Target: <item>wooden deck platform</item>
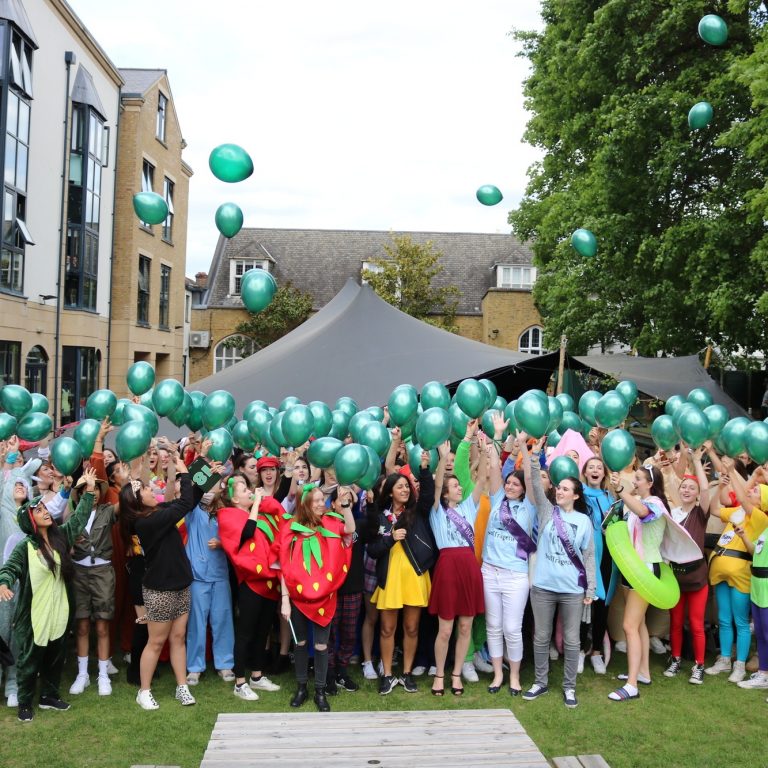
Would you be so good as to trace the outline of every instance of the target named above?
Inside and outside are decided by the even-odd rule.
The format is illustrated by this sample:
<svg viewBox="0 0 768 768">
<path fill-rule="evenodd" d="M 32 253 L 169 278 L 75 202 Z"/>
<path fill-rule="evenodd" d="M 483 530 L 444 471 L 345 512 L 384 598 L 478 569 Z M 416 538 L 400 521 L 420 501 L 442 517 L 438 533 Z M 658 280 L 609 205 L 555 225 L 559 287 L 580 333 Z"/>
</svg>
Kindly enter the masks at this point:
<svg viewBox="0 0 768 768">
<path fill-rule="evenodd" d="M 276 768 L 428 768 L 492 768 L 548 768 L 549 764 L 509 709 L 480 710 L 301 713 L 232 713 L 219 715 L 200 768 Z"/>
</svg>

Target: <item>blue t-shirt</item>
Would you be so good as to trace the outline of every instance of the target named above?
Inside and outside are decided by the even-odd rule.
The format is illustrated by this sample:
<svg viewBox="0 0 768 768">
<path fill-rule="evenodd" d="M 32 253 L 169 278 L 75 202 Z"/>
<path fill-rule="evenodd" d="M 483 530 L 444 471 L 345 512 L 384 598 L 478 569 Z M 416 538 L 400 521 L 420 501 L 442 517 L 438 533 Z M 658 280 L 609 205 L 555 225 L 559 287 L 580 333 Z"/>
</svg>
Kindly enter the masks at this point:
<svg viewBox="0 0 768 768">
<path fill-rule="evenodd" d="M 528 573 L 528 560 L 517 557 L 517 539 L 502 523 L 500 514 L 501 504 L 505 497 L 503 487 L 490 498 L 491 508 L 484 542 L 482 555 L 484 563 L 517 572 Z M 535 508 L 528 499 L 509 501 L 509 507 L 513 518 L 524 531 L 535 540 L 534 531 L 534 524 L 536 520 L 536 512 Z"/>
<path fill-rule="evenodd" d="M 229 581 L 226 553 L 221 548 L 213 550 L 208 547 L 208 541 L 212 538 L 219 538 L 218 531 L 218 521 L 199 506 L 197 506 L 185 516 L 185 522 L 187 533 L 186 551 L 190 562 L 194 579 L 203 582 Z"/>
<path fill-rule="evenodd" d="M 596 568 L 596 587 L 595 594 L 596 598 L 606 600 L 606 586 L 603 582 L 600 565 L 602 560 L 604 545 L 602 527 L 602 522 L 610 507 L 613 502 L 612 498 L 606 490 L 591 488 L 585 485 L 583 489 L 586 502 L 592 517 L 594 533 L 594 545 Z"/>
<path fill-rule="evenodd" d="M 569 558 L 565 548 L 558 535 L 553 519 L 549 519 L 545 525 L 539 536 L 537 555 L 533 583 L 536 587 L 557 593 L 568 594 L 584 593 L 584 588 L 578 585 L 578 570 Z M 593 534 L 593 526 L 589 516 L 576 511 L 566 512 L 560 511 L 567 534 L 579 558 L 583 560 L 583 551 L 586 550 Z"/>
<path fill-rule="evenodd" d="M 438 549 L 454 547 L 469 547 L 469 544 L 456 526 L 449 518 L 444 508 L 440 504 L 437 508 L 433 508 L 430 513 L 430 523 Z M 454 508 L 458 515 L 466 520 L 473 529 L 477 514 L 477 508 L 471 495 Z"/>
</svg>

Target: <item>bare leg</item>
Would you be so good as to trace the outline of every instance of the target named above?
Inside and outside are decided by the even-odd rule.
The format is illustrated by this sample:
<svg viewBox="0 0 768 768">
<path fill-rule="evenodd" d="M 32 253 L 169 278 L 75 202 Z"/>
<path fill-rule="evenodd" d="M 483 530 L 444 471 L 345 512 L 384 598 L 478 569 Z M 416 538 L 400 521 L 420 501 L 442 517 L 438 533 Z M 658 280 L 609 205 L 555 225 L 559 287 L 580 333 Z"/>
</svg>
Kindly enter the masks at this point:
<svg viewBox="0 0 768 768">
<path fill-rule="evenodd" d="M 392 672 L 392 663 L 394 648 L 394 636 L 397 625 L 398 614 L 398 610 L 380 610 L 380 650 L 384 676 L 391 676 Z"/>
<path fill-rule="evenodd" d="M 163 647 L 170 633 L 172 622 L 155 622 L 149 621 L 147 625 L 149 638 L 146 645 L 142 653 L 140 663 L 140 679 L 141 689 L 146 690 L 150 690 L 153 676 L 156 669 L 159 657 Z"/>
<path fill-rule="evenodd" d="M 415 606 L 403 606 L 403 625 L 404 629 L 403 654 L 403 674 L 411 674 L 418 643 L 418 631 L 421 612 L 423 608 Z"/>
<path fill-rule="evenodd" d="M 97 654 L 99 660 L 104 661 L 110 659 L 110 624 L 108 620 L 96 619 L 95 623 L 97 638 Z"/>
<path fill-rule="evenodd" d="M 628 667 L 628 684 L 637 688 L 639 672 L 644 664 L 646 674 L 648 670 L 648 635 L 644 620 L 649 603 L 633 590 L 625 590 L 625 596 L 626 600 L 623 627 L 626 636 Z M 645 660 L 643 663 L 643 644 L 645 648 Z M 643 642 L 642 631 L 644 629 L 645 637 Z"/>
<path fill-rule="evenodd" d="M 375 626 L 378 619 L 378 611 L 375 605 L 370 602 L 370 595 L 364 595 L 365 617 L 362 628 L 361 637 L 363 656 L 363 661 L 368 662 L 372 661 L 372 652 Z"/>
<path fill-rule="evenodd" d="M 188 612 L 172 620 L 169 634 L 170 654 L 170 661 L 176 680 L 177 685 L 186 685 L 186 630 L 188 619 Z"/>
<path fill-rule="evenodd" d="M 90 618 L 82 618 L 77 620 L 77 625 L 76 630 L 77 634 L 76 639 L 76 645 L 77 655 L 80 657 L 86 657 L 89 653 L 89 644 L 90 622 Z"/>
<path fill-rule="evenodd" d="M 454 621 L 438 618 L 439 625 L 434 647 L 436 672 L 435 677 L 435 683 L 432 690 L 441 690 L 445 687 L 443 681 L 445 669 L 445 663 L 451 635 L 453 630 Z"/>
</svg>

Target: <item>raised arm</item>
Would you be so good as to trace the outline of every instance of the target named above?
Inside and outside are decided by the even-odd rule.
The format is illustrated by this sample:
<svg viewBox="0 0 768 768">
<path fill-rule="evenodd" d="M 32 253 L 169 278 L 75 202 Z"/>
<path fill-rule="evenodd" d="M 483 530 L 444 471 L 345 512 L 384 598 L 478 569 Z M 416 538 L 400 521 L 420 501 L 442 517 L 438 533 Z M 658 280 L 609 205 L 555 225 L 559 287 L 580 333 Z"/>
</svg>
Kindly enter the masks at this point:
<svg viewBox="0 0 768 768">
<path fill-rule="evenodd" d="M 401 442 L 401 431 L 399 427 L 394 427 L 391 432 L 391 439 L 390 446 L 385 459 L 385 470 L 388 475 L 397 472 L 396 458 Z"/>
<path fill-rule="evenodd" d="M 450 451 L 450 443 L 447 441 L 438 446 L 439 461 L 436 470 L 434 482 L 435 485 L 434 492 L 432 509 L 438 509 L 440 505 L 440 498 L 445 476 L 445 468 L 448 455 Z"/>
<path fill-rule="evenodd" d="M 468 422 L 464 437 L 457 447 L 455 454 L 454 471 L 463 490 L 463 497 L 466 498 L 473 490 L 475 484 L 472 480 L 470 465 L 470 447 L 472 439 L 478 427 L 478 419 L 473 419 Z"/>
<path fill-rule="evenodd" d="M 624 488 L 622 484 L 619 472 L 611 472 L 609 478 L 610 483 L 617 497 L 622 500 L 625 506 L 642 519 L 652 513 L 642 502 L 640 499 Z"/>
<path fill-rule="evenodd" d="M 522 462 L 526 487 L 532 489 L 534 501 L 537 511 L 540 533 L 552 515 L 553 505 L 546 496 L 541 480 L 539 468 L 539 456 L 543 443 L 543 438 L 539 439 L 534 446 L 533 451 L 529 452 L 527 444 L 527 434 L 518 431 L 518 442 L 523 458 Z M 533 466 L 535 462 L 535 471 Z"/>
<path fill-rule="evenodd" d="M 693 451 L 692 456 L 695 473 L 699 484 L 700 492 L 700 506 L 707 516 L 709 515 L 710 494 L 708 480 L 703 466 L 702 459 L 705 448 L 701 447 Z"/>
<path fill-rule="evenodd" d="M 477 481 L 472 491 L 472 496 L 475 507 L 479 504 L 481 496 L 488 491 L 488 476 L 489 458 L 492 451 L 495 453 L 496 449 L 494 445 L 484 441 L 480 445 L 480 452 L 479 463 L 477 473 Z"/>
</svg>

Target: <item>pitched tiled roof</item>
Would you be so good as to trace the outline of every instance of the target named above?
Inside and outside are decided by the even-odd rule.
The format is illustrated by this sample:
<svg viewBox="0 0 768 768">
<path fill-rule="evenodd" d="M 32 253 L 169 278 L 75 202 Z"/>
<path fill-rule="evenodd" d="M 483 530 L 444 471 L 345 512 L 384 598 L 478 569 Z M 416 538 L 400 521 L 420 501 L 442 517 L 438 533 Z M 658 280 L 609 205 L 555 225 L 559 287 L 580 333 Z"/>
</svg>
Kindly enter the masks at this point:
<svg viewBox="0 0 768 768">
<path fill-rule="evenodd" d="M 166 69 L 146 69 L 120 68 L 119 71 L 125 82 L 121 89 L 122 96 L 141 96 L 163 76 L 167 74 Z"/>
<path fill-rule="evenodd" d="M 220 237 L 210 269 L 209 290 L 203 302 L 210 307 L 243 307 L 239 297 L 229 297 L 229 262 L 234 259 L 272 260 L 270 267 L 278 283 L 289 281 L 312 295 L 315 309 L 320 309 L 338 293 L 350 277 L 359 281 L 362 262 L 386 256 L 382 246 L 391 242 L 392 235 L 409 235 L 415 243 L 432 242 L 435 249 L 443 254 L 439 262 L 445 268 L 435 284 L 456 285 L 460 291 L 458 314 L 481 314 L 481 300 L 488 289 L 495 286 L 496 277 L 492 266 L 499 264 L 531 265 L 532 251 L 510 234 L 499 234 L 331 230 L 275 229 L 245 228 L 231 240 Z"/>
</svg>

